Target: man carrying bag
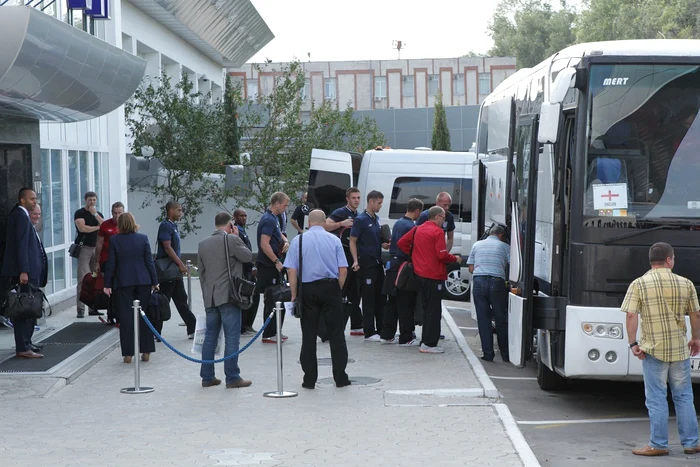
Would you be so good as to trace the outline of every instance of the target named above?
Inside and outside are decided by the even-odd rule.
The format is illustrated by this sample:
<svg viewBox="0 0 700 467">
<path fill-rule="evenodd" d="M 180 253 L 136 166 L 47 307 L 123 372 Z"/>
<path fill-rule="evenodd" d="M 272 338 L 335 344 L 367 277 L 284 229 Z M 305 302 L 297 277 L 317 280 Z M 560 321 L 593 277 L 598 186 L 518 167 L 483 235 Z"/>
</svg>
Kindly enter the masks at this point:
<svg viewBox="0 0 700 467">
<path fill-rule="evenodd" d="M 302 343 L 300 361 L 304 372 L 303 387 L 307 389 L 314 389 L 318 378 L 316 347 L 317 334 L 320 320 L 325 321 L 331 353 L 333 376 L 337 387 L 343 387 L 351 384 L 346 371 L 348 354 L 343 330 L 345 322 L 342 304 L 342 287 L 347 276 L 347 263 L 340 239 L 324 230 L 326 219 L 322 210 L 314 210 L 309 215 L 309 230 L 302 236 L 295 237 L 292 241 L 284 265 L 288 271 L 292 300 L 297 300 L 297 287 L 300 282 Z M 301 246 L 301 237 L 305 238 L 303 248 Z M 297 271 L 301 271 L 300 278 Z M 301 272 L 302 261 L 304 266 Z"/>
<path fill-rule="evenodd" d="M 18 195 L 18 203 L 10 212 L 7 219 L 7 230 L 4 260 L 2 270 L 2 275 L 8 277 L 11 285 L 20 284 L 18 293 L 27 292 L 27 288 L 31 289 L 24 300 L 33 303 L 34 315 L 27 315 L 19 313 L 20 309 L 14 306 L 12 310 L 17 310 L 17 316 L 12 319 L 14 331 L 17 358 L 42 358 L 43 354 L 32 352 L 31 347 L 31 338 L 34 331 L 34 319 L 41 316 L 41 299 L 37 300 L 36 293 L 43 298 L 43 292 L 37 289 L 47 284 L 48 264 L 46 253 L 37 233 L 30 220 L 29 212 L 33 210 L 37 202 L 37 197 L 35 192 L 29 188 L 22 188 Z M 35 308 L 38 300 L 39 305 L 38 312 Z M 13 298 L 20 299 L 19 295 Z"/>
<path fill-rule="evenodd" d="M 225 347 L 224 353 L 227 357 L 239 351 L 241 324 L 241 309 L 238 303 L 232 303 L 232 296 L 235 302 L 240 302 L 240 296 L 236 297 L 237 292 L 233 286 L 236 278 L 243 279 L 243 264 L 252 260 L 252 253 L 238 236 L 238 232 L 231 220 L 231 215 L 225 212 L 217 214 L 215 218 L 216 231 L 211 236 L 198 244 L 198 261 L 200 281 L 206 314 L 206 332 L 202 350 L 202 360 L 213 360 L 221 327 L 224 331 Z M 225 361 L 226 388 L 240 388 L 250 386 L 253 382 L 241 378 L 238 363 L 239 358 L 235 357 Z M 200 373 L 203 388 L 219 385 L 222 381 L 215 377 L 214 364 L 202 364 Z"/>
</svg>

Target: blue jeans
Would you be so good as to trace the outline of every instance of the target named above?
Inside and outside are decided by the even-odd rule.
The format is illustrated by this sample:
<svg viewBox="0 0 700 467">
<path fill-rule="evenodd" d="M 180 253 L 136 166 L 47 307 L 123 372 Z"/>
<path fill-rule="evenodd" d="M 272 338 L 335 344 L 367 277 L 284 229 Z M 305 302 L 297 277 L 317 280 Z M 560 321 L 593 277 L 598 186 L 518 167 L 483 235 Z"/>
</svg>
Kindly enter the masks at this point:
<svg viewBox="0 0 700 467">
<path fill-rule="evenodd" d="M 699 441 L 698 432 L 698 424 L 693 399 L 693 391 L 690 373 L 690 359 L 671 363 L 663 362 L 646 353 L 646 358 L 642 361 L 646 401 L 649 414 L 651 432 L 649 446 L 658 449 L 668 449 L 668 425 L 669 411 L 667 399 L 667 381 L 670 386 L 676 413 L 678 430 L 682 446 L 686 448 L 693 448 L 697 446 Z"/>
<path fill-rule="evenodd" d="M 504 279 L 492 276 L 472 276 L 474 306 L 477 317 L 477 322 L 484 358 L 492 360 L 495 355 L 493 344 L 493 335 L 491 325 L 491 317 L 495 318 L 498 344 L 503 360 L 509 360 L 507 304 L 507 293 Z"/>
<path fill-rule="evenodd" d="M 225 345 L 224 355 L 229 356 L 239 350 L 241 325 L 241 309 L 231 304 L 227 304 L 216 307 L 206 307 L 206 330 L 205 339 L 202 348 L 202 360 L 213 360 L 217 344 L 219 334 L 223 325 Z M 226 377 L 226 384 L 232 384 L 241 379 L 237 356 L 224 362 L 224 370 Z M 202 364 L 200 374 L 203 382 L 211 382 L 215 377 L 215 371 L 214 364 Z"/>
</svg>

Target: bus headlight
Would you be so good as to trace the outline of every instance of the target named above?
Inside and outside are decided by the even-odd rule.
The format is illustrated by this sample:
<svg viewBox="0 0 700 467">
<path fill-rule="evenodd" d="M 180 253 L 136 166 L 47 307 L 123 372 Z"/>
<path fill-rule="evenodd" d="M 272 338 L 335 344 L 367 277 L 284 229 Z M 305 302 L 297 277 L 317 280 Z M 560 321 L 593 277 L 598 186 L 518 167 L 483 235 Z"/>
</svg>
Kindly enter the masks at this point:
<svg viewBox="0 0 700 467">
<path fill-rule="evenodd" d="M 595 349 L 591 349 L 588 353 L 588 358 L 593 361 L 595 361 L 599 359 L 600 355 L 599 351 Z"/>
<path fill-rule="evenodd" d="M 587 322 L 582 324 L 582 329 L 585 334 L 594 337 L 602 338 L 619 339 L 623 339 L 623 333 L 622 324 L 614 323 L 591 323 Z"/>
<path fill-rule="evenodd" d="M 617 356 L 616 352 L 612 351 L 610 351 L 605 354 L 605 360 L 609 363 L 613 363 L 617 360 Z"/>
</svg>

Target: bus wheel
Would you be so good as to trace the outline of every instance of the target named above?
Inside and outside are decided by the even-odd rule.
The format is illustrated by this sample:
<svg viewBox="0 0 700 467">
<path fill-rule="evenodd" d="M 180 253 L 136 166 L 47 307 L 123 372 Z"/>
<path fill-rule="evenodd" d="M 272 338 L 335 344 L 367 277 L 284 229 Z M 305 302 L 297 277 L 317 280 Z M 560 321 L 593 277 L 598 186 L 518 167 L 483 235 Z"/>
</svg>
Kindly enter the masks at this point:
<svg viewBox="0 0 700 467">
<path fill-rule="evenodd" d="M 537 353 L 537 362 L 538 366 L 537 371 L 537 382 L 542 390 L 551 391 L 563 390 L 566 386 L 566 379 L 554 371 L 549 369 L 541 360 L 539 352 Z"/>
<path fill-rule="evenodd" d="M 467 273 L 466 276 L 463 276 L 459 267 L 448 267 L 448 279 L 444 282 L 443 297 L 448 300 L 461 301 L 469 301 L 469 293 L 471 282 L 471 274 Z"/>
</svg>

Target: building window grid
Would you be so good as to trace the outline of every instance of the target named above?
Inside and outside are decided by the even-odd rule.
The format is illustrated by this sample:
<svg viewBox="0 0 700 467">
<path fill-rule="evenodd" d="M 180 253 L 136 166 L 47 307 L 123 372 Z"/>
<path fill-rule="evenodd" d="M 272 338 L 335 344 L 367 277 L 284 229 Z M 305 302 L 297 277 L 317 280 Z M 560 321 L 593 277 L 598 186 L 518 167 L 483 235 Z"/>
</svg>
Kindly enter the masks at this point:
<svg viewBox="0 0 700 467">
<path fill-rule="evenodd" d="M 375 98 L 383 99 L 387 97 L 387 78 L 382 76 L 383 77 L 374 77 L 374 94 Z"/>
<path fill-rule="evenodd" d="M 464 74 L 458 74 L 454 75 L 454 94 L 457 96 L 464 96 L 465 94 L 465 87 Z"/>
<path fill-rule="evenodd" d="M 405 97 L 414 97 L 415 93 L 414 84 L 414 76 L 410 75 L 403 77 L 402 96 Z"/>
<path fill-rule="evenodd" d="M 250 100 L 257 100 L 259 92 L 258 84 L 257 80 L 251 80 L 246 80 L 246 89 L 247 99 Z"/>
<path fill-rule="evenodd" d="M 439 75 L 433 74 L 429 75 L 428 76 L 428 95 L 431 96 L 435 96 L 438 94 L 440 87 Z"/>
<path fill-rule="evenodd" d="M 335 100 L 337 97 L 337 93 L 336 80 L 333 78 L 324 78 L 324 99 L 331 100 Z"/>
<path fill-rule="evenodd" d="M 490 94 L 491 90 L 491 73 L 479 73 L 478 76 L 479 83 L 478 89 L 479 87 L 479 94 L 483 96 Z"/>
</svg>

